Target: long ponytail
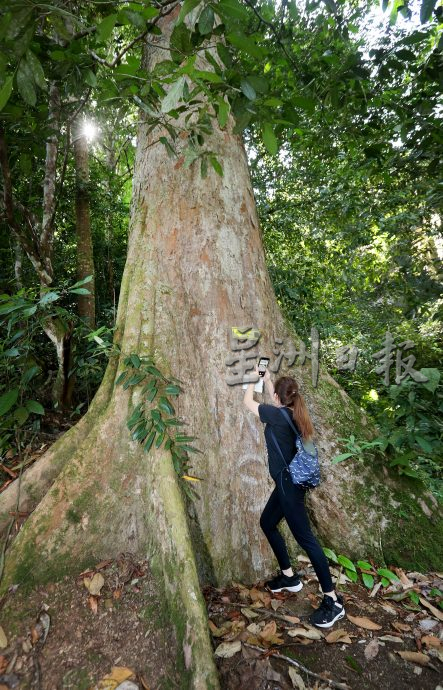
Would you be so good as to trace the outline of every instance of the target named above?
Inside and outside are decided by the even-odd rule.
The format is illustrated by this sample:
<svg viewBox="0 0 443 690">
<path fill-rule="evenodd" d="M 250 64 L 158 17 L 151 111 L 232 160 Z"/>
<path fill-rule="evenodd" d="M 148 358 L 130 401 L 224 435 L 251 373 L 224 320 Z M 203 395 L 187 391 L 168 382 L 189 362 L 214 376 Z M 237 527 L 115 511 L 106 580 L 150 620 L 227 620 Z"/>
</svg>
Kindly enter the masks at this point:
<svg viewBox="0 0 443 690">
<path fill-rule="evenodd" d="M 315 432 L 306 404 L 303 397 L 299 391 L 299 386 L 296 380 L 291 377 L 285 376 L 278 379 L 274 385 L 274 389 L 283 405 L 291 408 L 294 420 L 299 430 L 304 441 L 310 440 Z"/>
</svg>

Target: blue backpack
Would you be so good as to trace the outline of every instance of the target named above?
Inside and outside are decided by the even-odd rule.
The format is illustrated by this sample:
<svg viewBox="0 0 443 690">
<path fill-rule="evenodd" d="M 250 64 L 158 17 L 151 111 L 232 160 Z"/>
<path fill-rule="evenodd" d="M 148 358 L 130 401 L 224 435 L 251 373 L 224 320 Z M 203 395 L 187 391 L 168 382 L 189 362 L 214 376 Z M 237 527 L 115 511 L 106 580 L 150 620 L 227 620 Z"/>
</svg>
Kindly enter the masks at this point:
<svg viewBox="0 0 443 690">
<path fill-rule="evenodd" d="M 320 482 L 320 467 L 318 459 L 318 450 L 314 443 L 315 455 L 313 455 L 305 449 L 301 438 L 288 412 L 283 408 L 279 408 L 286 418 L 294 432 L 296 436 L 296 444 L 297 452 L 288 466 L 273 431 L 270 429 L 272 439 L 290 473 L 292 481 L 295 485 L 299 485 L 308 489 L 318 486 Z"/>
</svg>

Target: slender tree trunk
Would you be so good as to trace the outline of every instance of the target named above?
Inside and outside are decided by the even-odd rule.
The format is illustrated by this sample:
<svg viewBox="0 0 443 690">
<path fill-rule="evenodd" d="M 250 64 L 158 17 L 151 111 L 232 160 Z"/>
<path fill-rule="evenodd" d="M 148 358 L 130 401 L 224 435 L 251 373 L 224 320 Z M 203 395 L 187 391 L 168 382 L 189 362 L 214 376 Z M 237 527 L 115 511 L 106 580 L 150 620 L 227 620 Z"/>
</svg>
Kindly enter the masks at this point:
<svg viewBox="0 0 443 690">
<path fill-rule="evenodd" d="M 231 119 L 224 132 L 216 127 L 205 145 L 223 160 L 223 179 L 212 171 L 202 180 L 198 164 L 184 169 L 182 155 L 172 164 L 156 132 L 149 133 L 145 123 L 139 128 L 127 259 L 120 293 L 115 336 L 122 356 L 111 360 L 93 405 L 82 420 L 84 435 L 71 430 L 53 453 L 47 471 L 58 477 L 25 524 L 8 553 L 3 589 L 10 583 L 53 579 L 124 550 L 147 554 L 182 646 L 183 689 L 218 687 L 198 580 L 223 583 L 230 580 L 254 581 L 268 574 L 274 564 L 268 544 L 259 530 L 259 516 L 271 489 L 261 423 L 244 408 L 242 387 L 227 385 L 225 359 L 231 355 L 230 327 L 258 326 L 262 334 L 258 354 L 272 353 L 275 337 L 299 344 L 299 339 L 282 317 L 269 278 L 242 138 L 233 134 Z M 352 462 L 331 466 L 329 460 L 340 451 L 338 438 L 355 433 L 358 438 L 372 436 L 373 429 L 361 411 L 322 368 L 316 389 L 311 382 L 311 366 L 305 365 L 291 369 L 301 385 L 316 428 L 324 480 L 310 500 L 321 541 L 349 556 L 372 556 L 382 562 L 383 554 L 397 562 L 409 536 L 417 550 L 436 541 L 429 534 L 429 518 L 423 515 L 409 487 L 396 489 L 395 497 L 388 479 L 382 472 Z M 189 423 L 186 432 L 197 437 L 202 454 L 195 463 L 195 474 L 203 478 L 200 488 L 201 500 L 189 505 L 183 501 L 169 451 L 152 448 L 148 455 L 130 436 L 125 422 L 140 398 L 140 390 L 113 385 L 123 366 L 123 359 L 130 353 L 153 356 L 158 368 L 183 380 L 184 391 L 177 400 L 177 413 Z M 417 511 L 415 521 L 399 526 L 398 506 Z"/>
<path fill-rule="evenodd" d="M 77 276 L 79 281 L 90 275 L 94 276 L 94 260 L 90 218 L 89 179 L 88 143 L 86 135 L 82 131 L 82 121 L 78 119 L 73 141 L 76 175 L 76 196 L 75 200 L 77 243 Z M 86 295 L 78 295 L 78 310 L 80 316 L 91 328 L 95 328 L 95 278 L 86 286 L 90 293 Z"/>
</svg>

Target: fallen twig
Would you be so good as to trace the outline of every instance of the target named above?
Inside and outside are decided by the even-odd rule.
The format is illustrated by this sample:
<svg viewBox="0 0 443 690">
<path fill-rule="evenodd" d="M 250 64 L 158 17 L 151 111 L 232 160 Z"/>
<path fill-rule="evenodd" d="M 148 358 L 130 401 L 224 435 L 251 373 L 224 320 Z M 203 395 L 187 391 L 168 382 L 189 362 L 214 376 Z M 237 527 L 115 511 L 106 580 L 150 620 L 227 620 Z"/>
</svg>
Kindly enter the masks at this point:
<svg viewBox="0 0 443 690">
<path fill-rule="evenodd" d="M 308 675 L 322 681 L 330 686 L 339 690 L 349 690 L 349 686 L 328 679 L 312 671 L 311 671 L 300 663 L 284 655 L 277 652 L 270 652 L 259 647 L 245 642 L 242 642 L 244 646 L 260 652 L 266 654 L 266 656 L 271 656 L 275 658 L 282 659 L 291 665 L 301 670 Z"/>
</svg>

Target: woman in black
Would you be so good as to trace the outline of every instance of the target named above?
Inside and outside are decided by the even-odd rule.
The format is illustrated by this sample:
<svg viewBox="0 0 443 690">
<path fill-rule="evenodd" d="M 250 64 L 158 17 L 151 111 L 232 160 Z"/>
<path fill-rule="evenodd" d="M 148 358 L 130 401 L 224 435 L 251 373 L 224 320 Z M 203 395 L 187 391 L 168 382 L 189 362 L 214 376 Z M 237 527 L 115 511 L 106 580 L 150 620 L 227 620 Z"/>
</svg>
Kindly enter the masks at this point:
<svg viewBox="0 0 443 690">
<path fill-rule="evenodd" d="M 253 396 L 255 383 L 249 384 L 244 396 L 244 403 L 248 409 L 260 418 L 266 425 L 264 433 L 268 452 L 269 471 L 275 483 L 275 487 L 261 515 L 260 525 L 266 536 L 281 568 L 282 573 L 265 584 L 273 593 L 285 590 L 295 592 L 301 590 L 304 585 L 292 570 L 285 542 L 278 529 L 279 523 L 284 516 L 295 539 L 308 555 L 314 568 L 324 595 L 321 605 L 310 617 L 310 622 L 320 627 L 328 628 L 345 615 L 342 599 L 334 590 L 327 559 L 311 529 L 304 502 L 306 489 L 293 483 L 287 466 L 291 461 L 296 451 L 294 434 L 285 416 L 279 408 L 285 407 L 293 419 L 295 425 L 302 438 L 305 449 L 309 452 L 313 445 L 311 440 L 314 430 L 307 408 L 296 381 L 291 377 L 285 376 L 278 379 L 274 388 L 268 371 L 265 372 L 264 379 L 268 392 L 276 404 L 272 405 L 255 402 Z M 286 462 L 286 464 L 276 448 L 271 435 L 271 427 Z"/>
</svg>

